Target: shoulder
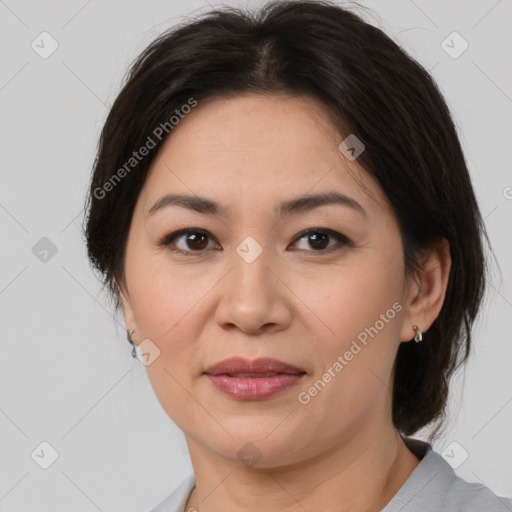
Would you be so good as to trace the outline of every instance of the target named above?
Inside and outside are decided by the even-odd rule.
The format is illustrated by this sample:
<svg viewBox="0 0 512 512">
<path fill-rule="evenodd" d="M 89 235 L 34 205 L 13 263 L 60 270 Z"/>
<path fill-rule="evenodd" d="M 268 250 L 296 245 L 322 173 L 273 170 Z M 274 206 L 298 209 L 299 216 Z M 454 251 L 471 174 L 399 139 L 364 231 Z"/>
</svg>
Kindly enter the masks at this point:
<svg viewBox="0 0 512 512">
<path fill-rule="evenodd" d="M 147 512 L 183 512 L 188 498 L 195 485 L 195 475 L 192 473 L 168 496 L 155 507 Z"/>
<path fill-rule="evenodd" d="M 444 499 L 444 505 L 447 511 L 480 511 L 484 510 L 490 512 L 512 512 L 512 498 L 501 497 L 497 495 L 484 485 L 476 483 L 469 483 L 459 477 L 456 477 Z"/>
<path fill-rule="evenodd" d="M 512 512 L 512 499 L 498 496 L 485 486 L 478 483 L 470 483 L 459 477 L 441 455 L 434 451 L 430 445 L 413 439 L 413 445 L 406 443 L 422 460 L 398 492 L 383 510 L 382 512 L 486 512 Z"/>
</svg>

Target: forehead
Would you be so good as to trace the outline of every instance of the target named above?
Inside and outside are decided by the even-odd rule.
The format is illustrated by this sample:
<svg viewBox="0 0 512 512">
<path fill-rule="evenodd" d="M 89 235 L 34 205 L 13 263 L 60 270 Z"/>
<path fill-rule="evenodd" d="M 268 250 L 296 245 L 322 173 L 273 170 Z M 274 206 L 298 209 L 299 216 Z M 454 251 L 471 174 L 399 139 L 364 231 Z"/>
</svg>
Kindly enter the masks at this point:
<svg viewBox="0 0 512 512">
<path fill-rule="evenodd" d="M 308 193 L 335 191 L 357 197 L 358 202 L 365 203 L 370 208 L 371 197 L 385 203 L 385 199 L 374 180 L 354 161 L 349 161 L 337 147 L 343 139 L 329 119 L 325 106 L 308 97 L 293 97 L 282 95 L 267 95 L 246 94 L 231 98 L 219 98 L 200 103 L 175 126 L 160 149 L 152 164 L 142 194 L 145 214 L 166 191 L 216 197 L 223 205 L 243 198 L 247 205 L 256 203 L 263 204 L 275 199 L 280 201 Z"/>
</svg>

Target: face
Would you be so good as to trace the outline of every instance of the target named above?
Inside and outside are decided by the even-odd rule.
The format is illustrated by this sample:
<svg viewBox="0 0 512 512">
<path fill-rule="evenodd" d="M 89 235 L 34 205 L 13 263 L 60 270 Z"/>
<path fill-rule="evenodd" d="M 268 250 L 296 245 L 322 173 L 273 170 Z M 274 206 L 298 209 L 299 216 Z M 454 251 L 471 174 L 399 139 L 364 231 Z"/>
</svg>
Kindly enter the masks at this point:
<svg viewBox="0 0 512 512">
<path fill-rule="evenodd" d="M 151 363 L 146 367 L 153 388 L 164 410 L 185 434 L 187 440 L 213 453 L 236 462 L 240 450 L 253 451 L 260 458 L 259 467 L 270 467 L 302 461 L 364 434 L 371 436 L 389 426 L 393 364 L 400 341 L 409 341 L 414 335 L 409 310 L 409 288 L 405 276 L 399 227 L 380 188 L 356 161 L 350 161 L 338 148 L 342 138 L 330 123 L 322 106 L 311 99 L 247 94 L 233 99 L 218 99 L 200 104 L 175 127 L 154 161 L 135 208 L 126 250 L 123 304 L 127 329 L 135 327 L 134 342 L 145 341 Z M 211 379 L 204 371 L 216 363 L 232 357 L 276 359 L 304 372 L 297 376 Z M 169 194 L 189 196 L 197 203 L 192 206 L 159 199 Z M 295 201 L 302 197 L 329 193 L 332 201 Z M 231 393 L 222 390 L 213 380 L 229 383 Z"/>
</svg>

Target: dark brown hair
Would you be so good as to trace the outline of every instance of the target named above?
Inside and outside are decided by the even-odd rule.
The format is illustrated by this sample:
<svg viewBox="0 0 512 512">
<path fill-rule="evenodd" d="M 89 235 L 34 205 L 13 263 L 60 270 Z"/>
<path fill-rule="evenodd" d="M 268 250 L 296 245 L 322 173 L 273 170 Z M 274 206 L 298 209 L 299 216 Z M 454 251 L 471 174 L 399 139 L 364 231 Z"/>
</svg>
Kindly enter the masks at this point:
<svg viewBox="0 0 512 512">
<path fill-rule="evenodd" d="M 306 95 L 326 105 L 341 135 L 355 134 L 367 147 L 357 160 L 380 185 L 398 218 L 403 242 L 405 267 L 408 275 L 420 269 L 419 254 L 435 237 L 444 237 L 450 244 L 452 265 L 443 308 L 421 343 L 401 343 L 395 364 L 392 419 L 398 431 L 408 436 L 437 419 L 439 424 L 445 415 L 449 379 L 470 353 L 472 328 L 483 297 L 487 269 L 482 240 L 488 240 L 457 133 L 446 103 L 430 74 L 385 34 L 350 11 L 328 1 L 289 1 L 270 2 L 255 12 L 227 7 L 212 11 L 164 32 L 136 59 L 102 129 L 86 206 L 87 216 L 85 234 L 89 259 L 120 308 L 118 282 L 124 282 L 124 255 L 133 210 L 152 161 L 167 135 L 172 136 L 172 115 L 181 117 L 183 105 L 244 93 Z M 142 159 L 130 162 L 135 150 L 148 145 L 151 138 L 153 149 Z"/>
</svg>

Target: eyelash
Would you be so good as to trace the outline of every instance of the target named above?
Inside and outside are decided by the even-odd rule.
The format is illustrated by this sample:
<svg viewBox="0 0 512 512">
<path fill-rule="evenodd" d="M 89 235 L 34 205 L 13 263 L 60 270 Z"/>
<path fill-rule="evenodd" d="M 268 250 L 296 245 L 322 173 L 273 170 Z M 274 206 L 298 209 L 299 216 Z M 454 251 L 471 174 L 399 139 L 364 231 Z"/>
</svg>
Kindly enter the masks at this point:
<svg viewBox="0 0 512 512">
<path fill-rule="evenodd" d="M 174 252 L 189 256 L 200 255 L 206 251 L 204 250 L 199 250 L 195 251 L 191 250 L 187 251 L 171 246 L 172 243 L 181 236 L 187 234 L 200 234 L 213 239 L 208 232 L 200 228 L 185 228 L 165 236 L 158 242 L 158 246 L 166 247 Z M 344 235 L 335 231 L 325 228 L 310 228 L 300 233 L 294 240 L 294 242 L 298 241 L 307 236 L 314 233 L 315 234 L 319 233 L 328 235 L 333 238 L 337 239 L 344 246 L 352 246 L 352 242 Z M 306 252 L 310 252 L 323 254 L 327 254 L 343 248 L 335 245 L 326 249 L 306 251 Z"/>
</svg>

